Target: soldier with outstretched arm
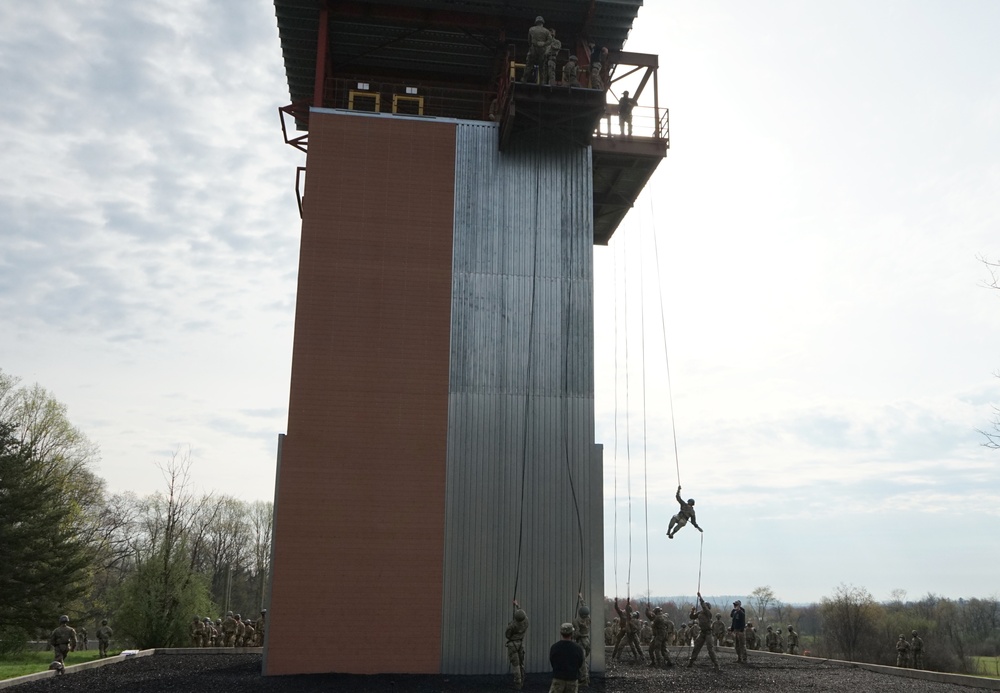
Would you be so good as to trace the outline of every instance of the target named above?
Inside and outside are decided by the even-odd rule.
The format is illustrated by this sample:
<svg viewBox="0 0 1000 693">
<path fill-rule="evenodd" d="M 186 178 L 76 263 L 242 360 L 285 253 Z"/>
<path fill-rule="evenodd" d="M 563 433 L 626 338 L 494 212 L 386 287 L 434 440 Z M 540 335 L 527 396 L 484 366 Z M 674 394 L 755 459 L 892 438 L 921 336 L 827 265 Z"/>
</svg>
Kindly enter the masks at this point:
<svg viewBox="0 0 1000 693">
<path fill-rule="evenodd" d="M 689 522 L 700 532 L 704 531 L 697 523 L 694 508 L 695 500 L 692 498 L 686 501 L 680 496 L 681 486 L 677 486 L 676 499 L 680 506 L 679 512 L 672 517 L 669 524 L 667 534 L 668 538 L 672 538 L 679 530 Z"/>
</svg>

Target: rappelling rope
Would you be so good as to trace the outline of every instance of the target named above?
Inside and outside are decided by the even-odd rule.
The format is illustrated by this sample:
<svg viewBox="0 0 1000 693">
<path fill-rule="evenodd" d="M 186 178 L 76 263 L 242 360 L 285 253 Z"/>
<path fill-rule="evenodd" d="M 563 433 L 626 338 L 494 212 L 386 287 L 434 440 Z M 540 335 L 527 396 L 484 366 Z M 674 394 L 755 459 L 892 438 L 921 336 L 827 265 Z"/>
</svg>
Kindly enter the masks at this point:
<svg viewBox="0 0 1000 693">
<path fill-rule="evenodd" d="M 656 266 L 657 285 L 660 310 L 663 345 L 666 370 L 671 427 L 673 438 L 673 442 L 677 480 L 678 486 L 681 486 L 681 481 L 679 465 L 679 456 L 672 394 L 672 390 L 665 324 L 664 303 L 662 293 L 662 286 L 657 239 L 655 220 L 655 212 L 653 208 L 653 199 L 650 195 L 650 206 L 653 228 L 654 255 Z"/>
<path fill-rule="evenodd" d="M 647 429 L 647 417 L 645 343 L 645 333 L 644 286 L 642 242 L 642 222 L 640 218 L 639 225 L 639 250 L 640 318 L 640 328 L 642 352 L 641 362 L 642 374 L 642 430 L 643 452 L 643 491 L 644 513 L 646 581 L 647 589 L 647 602 L 650 595 L 649 535 L 648 488 L 647 455 L 648 446 Z"/>
<path fill-rule="evenodd" d="M 613 289 L 615 298 L 614 305 L 614 323 L 615 327 L 614 356 L 614 473 L 614 501 L 613 505 L 614 517 L 614 530 L 613 549 L 615 588 L 616 598 L 619 593 L 618 575 L 617 571 L 618 563 L 618 537 L 617 526 L 618 492 L 617 486 L 618 476 L 618 312 L 617 289 L 617 243 L 613 248 Z"/>
</svg>

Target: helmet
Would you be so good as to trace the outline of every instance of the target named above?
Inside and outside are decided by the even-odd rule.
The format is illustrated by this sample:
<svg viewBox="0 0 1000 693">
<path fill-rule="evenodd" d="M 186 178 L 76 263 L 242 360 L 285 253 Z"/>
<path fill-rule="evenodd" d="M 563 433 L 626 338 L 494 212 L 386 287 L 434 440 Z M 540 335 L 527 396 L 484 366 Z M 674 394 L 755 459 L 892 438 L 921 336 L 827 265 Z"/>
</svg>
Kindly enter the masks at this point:
<svg viewBox="0 0 1000 693">
<path fill-rule="evenodd" d="M 241 620 L 241 615 L 237 613 L 234 617 L 236 621 L 237 620 Z"/>
<path fill-rule="evenodd" d="M 737 600 L 733 602 L 734 606 L 741 606 L 741 601 L 739 600 Z"/>
<path fill-rule="evenodd" d="M 535 20 L 535 24 L 544 24 L 544 18 L 541 16 L 536 16 Z"/>
<path fill-rule="evenodd" d="M 791 624 L 789 624 L 788 627 L 789 630 L 792 630 L 793 629 L 793 625 Z"/>
<path fill-rule="evenodd" d="M 638 611 L 634 611 L 632 614 L 632 618 L 634 619 L 638 619 L 640 616 L 639 612 Z"/>
<path fill-rule="evenodd" d="M 69 621 L 69 617 L 66 615 L 61 615 L 59 618 L 59 623 L 61 624 L 70 622 Z"/>
<path fill-rule="evenodd" d="M 690 500 L 689 498 L 687 502 L 689 505 L 693 505 L 695 504 L 695 500 L 692 498 Z"/>
<path fill-rule="evenodd" d="M 101 625 L 107 625 L 108 623 L 107 619 L 103 619 L 101 623 L 103 624 Z"/>
<path fill-rule="evenodd" d="M 217 618 L 215 622 L 217 625 L 222 623 L 222 619 L 221 618 Z"/>
<path fill-rule="evenodd" d="M 662 612 L 662 611 L 661 607 L 658 606 L 654 608 L 653 611 L 654 614 L 658 614 Z"/>
<path fill-rule="evenodd" d="M 628 90 L 624 90 L 623 92 L 623 96 L 627 97 L 629 95 L 629 91 Z"/>
<path fill-rule="evenodd" d="M 204 622 L 209 623 L 211 623 L 211 621 L 210 617 L 205 617 L 204 620 Z"/>
<path fill-rule="evenodd" d="M 591 612 L 589 607 L 585 606 L 581 606 L 578 611 L 580 617 L 585 617 L 589 616 Z"/>
<path fill-rule="evenodd" d="M 717 613 L 715 617 L 717 621 L 722 619 L 722 617 L 721 613 Z"/>
<path fill-rule="evenodd" d="M 568 59 L 569 61 L 576 62 L 578 61 L 578 59 L 576 55 L 570 55 Z"/>
<path fill-rule="evenodd" d="M 899 637 L 899 639 L 905 639 L 905 636 L 902 634 L 900 634 Z"/>
<path fill-rule="evenodd" d="M 195 621 L 199 622 L 202 620 L 200 616 L 196 615 L 195 615 L 193 619 Z"/>
<path fill-rule="evenodd" d="M 514 614 L 514 619 L 517 621 L 524 621 L 526 618 L 526 612 L 522 609 L 517 609 Z"/>
<path fill-rule="evenodd" d="M 231 617 L 233 616 L 233 612 L 228 610 L 226 615 L 227 617 Z"/>
<path fill-rule="evenodd" d="M 773 630 L 771 626 L 767 626 L 766 630 L 768 631 L 772 631 Z"/>
<path fill-rule="evenodd" d="M 917 631 L 913 629 L 912 634 L 915 638 L 917 635 Z"/>
</svg>

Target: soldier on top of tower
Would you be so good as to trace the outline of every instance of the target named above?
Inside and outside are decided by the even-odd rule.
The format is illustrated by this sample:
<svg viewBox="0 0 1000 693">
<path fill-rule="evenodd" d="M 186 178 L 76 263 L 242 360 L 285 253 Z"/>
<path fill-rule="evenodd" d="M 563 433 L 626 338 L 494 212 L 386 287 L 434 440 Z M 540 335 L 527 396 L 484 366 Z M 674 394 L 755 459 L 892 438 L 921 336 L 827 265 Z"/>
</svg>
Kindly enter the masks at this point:
<svg viewBox="0 0 1000 693">
<path fill-rule="evenodd" d="M 544 25 L 544 19 L 541 15 L 535 18 L 535 24 L 529 30 L 529 48 L 524 70 L 522 81 L 528 82 L 531 77 L 543 71 L 546 60 L 546 55 L 552 40 L 552 34 Z"/>
</svg>

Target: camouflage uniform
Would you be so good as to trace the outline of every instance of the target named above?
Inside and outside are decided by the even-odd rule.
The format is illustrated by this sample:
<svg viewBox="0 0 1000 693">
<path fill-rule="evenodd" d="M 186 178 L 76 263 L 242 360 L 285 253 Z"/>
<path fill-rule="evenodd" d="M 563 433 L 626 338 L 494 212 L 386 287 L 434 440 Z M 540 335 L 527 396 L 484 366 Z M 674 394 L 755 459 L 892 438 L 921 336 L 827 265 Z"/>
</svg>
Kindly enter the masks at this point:
<svg viewBox="0 0 1000 693">
<path fill-rule="evenodd" d="M 649 647 L 650 665 L 655 666 L 663 664 L 667 666 L 673 666 L 667 647 L 673 629 L 673 625 L 662 612 L 661 608 L 657 607 L 651 612 L 647 605 L 646 614 L 652 623 L 652 640 Z"/>
<path fill-rule="evenodd" d="M 779 645 L 779 637 L 773 630 L 771 626 L 768 626 L 766 630 L 765 641 L 765 645 L 769 652 L 780 652 Z"/>
<path fill-rule="evenodd" d="M 614 630 L 612 626 L 611 622 L 606 622 L 606 625 L 604 631 L 605 646 L 610 646 L 613 644 L 614 634 Z"/>
<path fill-rule="evenodd" d="M 722 614 L 715 614 L 715 619 L 712 624 L 712 634 L 718 647 L 719 642 L 724 639 L 727 631 L 726 627 L 722 620 Z"/>
<path fill-rule="evenodd" d="M 619 617 L 617 621 L 618 628 L 615 638 L 614 648 L 612 652 L 612 660 L 619 660 L 622 646 L 628 639 L 629 623 L 631 620 L 630 613 L 631 607 L 628 599 L 626 602 L 626 611 L 620 608 L 616 598 L 614 606 Z"/>
<path fill-rule="evenodd" d="M 676 644 L 680 646 L 687 646 L 688 642 L 689 642 L 688 625 L 682 623 L 678 631 L 676 638 Z"/>
<path fill-rule="evenodd" d="M 923 665 L 923 659 L 922 655 L 923 649 L 923 641 L 918 635 L 916 630 L 912 630 L 912 638 L 910 642 L 910 649 L 912 656 L 912 666 L 916 669 L 921 669 Z"/>
<path fill-rule="evenodd" d="M 679 512 L 672 517 L 669 524 L 667 534 L 668 538 L 672 538 L 679 530 L 689 522 L 700 531 L 703 531 L 696 522 L 696 517 L 694 509 L 694 499 L 683 500 L 680 494 L 681 488 L 679 485 L 675 497 L 680 506 Z"/>
<path fill-rule="evenodd" d="M 557 83 L 557 62 L 558 54 L 561 49 L 561 42 L 555 38 L 555 32 L 552 31 L 549 45 L 546 51 L 545 62 L 545 74 L 542 82 L 554 87 Z"/>
<path fill-rule="evenodd" d="M 69 624 L 69 619 L 65 616 L 61 616 L 59 620 L 60 625 L 51 632 L 49 640 L 49 645 L 53 647 L 54 653 L 54 658 L 56 662 L 63 663 L 68 653 L 76 649 L 77 641 L 76 631 Z"/>
<path fill-rule="evenodd" d="M 776 629 L 777 643 L 777 649 L 776 651 L 780 653 L 784 652 L 785 647 L 784 640 L 781 629 Z"/>
<path fill-rule="evenodd" d="M 234 617 L 237 629 L 235 637 L 235 642 L 234 646 L 238 647 L 242 646 L 245 633 L 245 624 L 242 620 L 240 614 L 236 614 Z"/>
<path fill-rule="evenodd" d="M 760 646 L 760 638 L 752 623 L 747 623 L 745 634 L 746 640 L 746 646 L 748 650 L 759 650 Z"/>
<path fill-rule="evenodd" d="M 799 636 L 791 624 L 788 626 L 787 643 L 787 654 L 798 654 L 798 648 Z"/>
<path fill-rule="evenodd" d="M 909 654 L 910 646 L 903 635 L 901 633 L 896 645 L 897 655 L 896 667 L 908 667 L 909 663 Z"/>
<path fill-rule="evenodd" d="M 82 650 L 87 650 L 89 645 L 88 634 L 86 627 L 81 627 L 78 631 L 78 639 L 80 642 Z"/>
<path fill-rule="evenodd" d="M 523 81 L 528 82 L 532 72 L 532 68 L 537 68 L 540 73 L 544 70 L 546 59 L 546 54 L 552 39 L 550 31 L 544 27 L 544 19 L 540 16 L 536 18 L 535 25 L 529 29 L 529 49 L 523 75 Z"/>
<path fill-rule="evenodd" d="M 232 647 L 235 645 L 235 641 L 237 630 L 237 625 L 232 613 L 233 612 L 228 612 L 226 617 L 222 624 L 223 644 L 226 647 Z"/>
<path fill-rule="evenodd" d="M 108 625 L 106 618 L 102 623 L 101 627 L 97 630 L 96 634 L 98 639 L 100 657 L 106 657 L 111 638 L 113 635 L 113 631 Z"/>
<path fill-rule="evenodd" d="M 529 625 L 528 619 L 524 610 L 518 607 L 515 612 L 513 618 L 508 624 L 505 630 L 506 646 L 509 662 L 514 671 L 514 680 L 515 688 L 519 689 L 523 686 L 525 653 L 523 641 Z"/>
<path fill-rule="evenodd" d="M 205 627 L 204 623 L 200 617 L 195 616 L 189 627 L 189 633 L 191 640 L 191 646 L 200 648 L 204 646 L 205 632 Z"/>
<path fill-rule="evenodd" d="M 571 55 L 563 68 L 563 81 L 566 86 L 580 86 L 578 76 L 579 66 L 577 57 L 575 55 Z"/>
<path fill-rule="evenodd" d="M 581 594 L 578 599 L 578 603 L 577 616 L 573 619 L 574 632 L 573 639 L 584 651 L 584 659 L 580 669 L 579 682 L 584 685 L 589 685 L 589 670 L 588 661 L 591 655 L 591 641 L 590 637 L 591 621 L 590 610 L 583 599 Z"/>
<path fill-rule="evenodd" d="M 712 625 L 713 619 L 711 609 L 711 605 L 703 600 L 699 593 L 698 597 L 701 607 L 700 611 L 692 606 L 692 616 L 696 616 L 698 623 L 699 633 L 697 638 L 694 643 L 694 647 L 689 659 L 688 667 L 692 667 L 703 645 L 705 645 L 707 649 L 709 657 L 716 669 L 719 668 L 715 652 L 714 637 L 712 634 Z"/>
</svg>

